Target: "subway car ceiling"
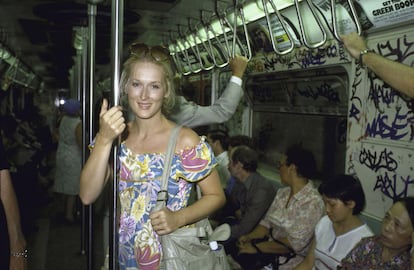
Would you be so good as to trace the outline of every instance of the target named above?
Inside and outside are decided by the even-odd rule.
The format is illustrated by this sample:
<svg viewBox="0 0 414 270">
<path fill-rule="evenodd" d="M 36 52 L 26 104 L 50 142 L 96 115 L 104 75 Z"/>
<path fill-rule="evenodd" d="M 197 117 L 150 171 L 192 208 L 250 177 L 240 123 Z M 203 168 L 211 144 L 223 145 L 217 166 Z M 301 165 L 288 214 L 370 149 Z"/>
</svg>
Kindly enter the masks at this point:
<svg viewBox="0 0 414 270">
<path fill-rule="evenodd" d="M 317 50 L 337 41 L 341 33 L 353 31 L 374 31 L 397 24 L 409 23 L 412 16 L 406 15 L 412 11 L 412 1 L 384 1 L 380 4 L 369 1 L 291 0 L 208 0 L 204 1 L 184 0 L 142 0 L 125 2 L 123 41 L 125 54 L 127 45 L 136 40 L 153 45 L 166 45 L 175 59 L 178 71 L 185 76 L 205 70 L 225 67 L 230 56 L 235 53 L 243 54 L 250 59 L 259 53 L 272 53 L 281 58 L 306 50 Z M 79 61 L 79 55 L 87 49 L 88 31 L 88 19 L 96 6 L 95 76 L 97 81 L 104 80 L 111 76 L 111 7 L 119 1 L 76 1 L 2 0 L 0 12 L 0 63 L 1 89 L 6 90 L 14 83 L 32 90 L 56 90 L 62 88 L 69 88 L 75 74 L 74 70 Z M 394 11 L 399 10 L 400 17 L 392 20 L 375 21 L 375 17 Z"/>
</svg>

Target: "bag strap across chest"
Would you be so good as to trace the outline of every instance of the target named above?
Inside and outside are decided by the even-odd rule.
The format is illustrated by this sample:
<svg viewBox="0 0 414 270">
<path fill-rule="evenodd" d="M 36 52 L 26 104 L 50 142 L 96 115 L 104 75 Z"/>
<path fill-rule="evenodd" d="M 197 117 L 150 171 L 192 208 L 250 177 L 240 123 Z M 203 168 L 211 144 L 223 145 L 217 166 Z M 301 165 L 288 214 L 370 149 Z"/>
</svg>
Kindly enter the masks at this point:
<svg viewBox="0 0 414 270">
<path fill-rule="evenodd" d="M 172 161 L 175 148 L 178 135 L 181 128 L 182 127 L 178 125 L 176 126 L 175 126 L 171 133 L 167 149 L 165 156 L 163 172 L 161 180 L 161 187 L 157 197 L 157 202 L 154 210 L 159 210 L 166 206 L 166 205 L 168 198 L 168 180 L 171 169 Z"/>
</svg>

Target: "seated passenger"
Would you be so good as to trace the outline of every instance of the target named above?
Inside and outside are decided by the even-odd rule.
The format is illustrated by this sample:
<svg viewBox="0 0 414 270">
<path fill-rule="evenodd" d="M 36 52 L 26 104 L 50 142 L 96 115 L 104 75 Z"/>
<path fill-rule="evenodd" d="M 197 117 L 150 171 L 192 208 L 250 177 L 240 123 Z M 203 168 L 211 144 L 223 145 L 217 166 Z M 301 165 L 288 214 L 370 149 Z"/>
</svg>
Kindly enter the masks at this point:
<svg viewBox="0 0 414 270">
<path fill-rule="evenodd" d="M 319 191 L 322 196 L 325 203 L 326 214 L 317 224 L 315 230 L 315 235 L 308 253 L 303 262 L 295 268 L 295 270 L 306 269 L 336 269 L 342 259 L 362 238 L 374 235 L 370 229 L 358 216 L 365 206 L 365 196 L 360 181 L 349 175 L 338 175 L 322 183 L 319 187 Z"/>
<path fill-rule="evenodd" d="M 256 170 L 258 166 L 258 155 L 256 151 L 246 146 L 236 146 L 230 153 L 229 169 L 232 176 L 242 185 L 236 198 L 240 206 L 231 213 L 227 213 L 229 216 L 224 219 L 224 223 L 229 223 L 231 226 L 231 234 L 230 238 L 225 244 L 226 252 L 231 253 L 237 251 L 236 246 L 236 240 L 241 236 L 251 231 L 263 217 L 273 200 L 276 192 L 276 188 L 269 179 L 267 179 L 257 172 Z"/>
<path fill-rule="evenodd" d="M 414 221 L 414 197 L 408 197 L 397 200 L 387 212 L 382 222 L 381 234 L 378 236 L 374 236 L 362 239 L 346 256 L 342 261 L 338 269 L 379 269 L 383 270 L 394 269 L 401 269 L 405 270 L 414 269 L 414 253 L 409 251 L 414 241 L 414 233 L 413 229 Z"/>
<path fill-rule="evenodd" d="M 228 141 L 229 137 L 226 131 L 220 130 L 210 130 L 207 135 L 207 139 L 213 151 L 215 156 L 218 163 L 216 167 L 217 171 L 219 175 L 221 184 L 223 189 L 225 189 L 230 178 L 230 173 L 228 168 L 229 162 L 228 151 Z"/>
<path fill-rule="evenodd" d="M 287 186 L 279 189 L 278 190 L 276 196 L 265 216 L 255 228 L 248 234 L 244 235 L 239 238 L 239 255 L 234 258 L 244 269 L 252 270 L 259 269 L 267 265 L 271 264 L 275 266 L 279 264 L 279 269 L 291 269 L 300 263 L 307 253 L 314 232 L 315 226 L 322 216 L 324 212 L 324 204 L 322 198 L 314 186 L 313 182 L 309 179 L 314 176 L 316 170 L 315 159 L 312 153 L 297 145 L 289 147 L 279 163 L 280 174 L 282 183 Z M 269 240 L 266 236 L 270 236 Z M 279 256 L 276 254 L 284 254 Z"/>
<path fill-rule="evenodd" d="M 228 202 L 234 205 L 237 210 L 239 207 L 239 203 L 237 202 L 237 198 L 238 190 L 243 186 L 231 176 L 229 180 L 225 189 L 225 193 L 227 201 Z M 236 136 L 231 136 L 228 141 L 228 152 L 232 152 L 230 151 L 237 146 L 244 145 L 248 146 L 252 149 L 256 149 L 256 145 L 253 138 L 250 137 L 245 135 L 234 135 Z"/>
<path fill-rule="evenodd" d="M 211 219 L 213 226 L 223 223 L 225 218 L 233 215 L 240 207 L 240 203 L 238 200 L 238 195 L 243 188 L 243 184 L 236 180 L 230 173 L 230 177 L 225 188 L 226 202 L 225 206 L 218 211 L 214 215 Z M 228 153 L 230 153 L 232 149 L 236 147 L 241 145 L 245 145 L 251 148 L 251 149 L 255 149 L 255 144 L 253 138 L 245 135 L 236 135 L 228 138 Z"/>
</svg>

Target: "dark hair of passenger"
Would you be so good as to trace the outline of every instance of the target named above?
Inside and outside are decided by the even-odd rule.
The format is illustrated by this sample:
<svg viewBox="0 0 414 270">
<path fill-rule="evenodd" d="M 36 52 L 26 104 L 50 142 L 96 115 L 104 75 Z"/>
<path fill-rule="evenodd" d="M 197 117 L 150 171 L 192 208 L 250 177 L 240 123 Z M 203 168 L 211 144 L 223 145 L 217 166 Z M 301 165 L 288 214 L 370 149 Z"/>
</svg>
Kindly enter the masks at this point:
<svg viewBox="0 0 414 270">
<path fill-rule="evenodd" d="M 217 129 L 216 130 L 212 130 L 208 132 L 208 135 L 211 139 L 213 141 L 219 140 L 221 145 L 222 146 L 224 150 L 228 150 L 229 141 L 229 137 L 227 132 L 223 130 Z"/>
<path fill-rule="evenodd" d="M 350 201 L 355 201 L 355 206 L 353 210 L 353 215 L 357 215 L 361 213 L 365 206 L 366 202 L 365 195 L 360 181 L 352 176 L 351 175 L 339 174 L 321 183 L 318 189 L 320 194 L 325 196 L 331 199 L 339 199 L 345 204 Z"/>
<path fill-rule="evenodd" d="M 399 198 L 394 201 L 394 203 L 399 202 L 403 204 L 407 211 L 412 225 L 414 228 L 414 197 L 407 197 L 403 198 Z"/>
<path fill-rule="evenodd" d="M 230 152 L 232 162 L 237 163 L 235 162 L 239 162 L 243 165 L 243 169 L 250 172 L 256 172 L 256 170 L 258 166 L 258 153 L 253 149 L 245 145 L 241 145 L 232 149 L 231 154 Z"/>
<path fill-rule="evenodd" d="M 285 153 L 286 157 L 286 164 L 289 165 L 294 164 L 296 167 L 296 172 L 301 176 L 307 178 L 313 178 L 316 173 L 316 161 L 313 153 L 308 150 L 304 149 L 300 144 L 294 144 L 287 149 Z"/>
<path fill-rule="evenodd" d="M 253 138 L 250 137 L 245 135 L 234 135 L 236 136 L 231 136 L 228 141 L 228 146 L 234 147 L 242 145 L 244 145 L 248 146 L 253 149 L 256 149 L 255 143 Z"/>
</svg>

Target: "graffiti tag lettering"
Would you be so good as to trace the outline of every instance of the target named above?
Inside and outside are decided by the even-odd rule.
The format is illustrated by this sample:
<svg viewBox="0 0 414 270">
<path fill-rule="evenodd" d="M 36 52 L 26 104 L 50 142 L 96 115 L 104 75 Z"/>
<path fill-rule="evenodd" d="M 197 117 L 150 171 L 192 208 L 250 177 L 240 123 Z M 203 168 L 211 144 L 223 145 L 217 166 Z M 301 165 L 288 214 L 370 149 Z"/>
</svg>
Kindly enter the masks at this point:
<svg viewBox="0 0 414 270">
<path fill-rule="evenodd" d="M 378 174 L 376 183 L 373 189 L 374 191 L 379 190 L 388 197 L 393 200 L 406 197 L 408 194 L 408 186 L 414 183 L 414 179 L 409 176 L 405 177 L 398 177 L 395 173 L 390 177 L 387 172 L 383 176 Z"/>
<path fill-rule="evenodd" d="M 378 156 L 378 153 L 374 151 L 373 152 L 368 149 L 363 148 L 360 153 L 359 158 L 359 162 L 364 165 L 366 166 L 375 172 L 377 172 L 379 169 L 384 168 L 389 171 L 394 171 L 398 168 L 398 164 L 394 158 L 393 157 L 393 151 L 389 151 L 385 148 Z"/>
</svg>

